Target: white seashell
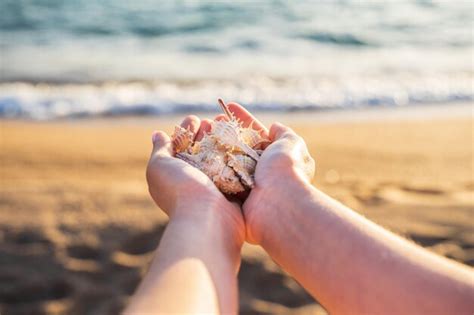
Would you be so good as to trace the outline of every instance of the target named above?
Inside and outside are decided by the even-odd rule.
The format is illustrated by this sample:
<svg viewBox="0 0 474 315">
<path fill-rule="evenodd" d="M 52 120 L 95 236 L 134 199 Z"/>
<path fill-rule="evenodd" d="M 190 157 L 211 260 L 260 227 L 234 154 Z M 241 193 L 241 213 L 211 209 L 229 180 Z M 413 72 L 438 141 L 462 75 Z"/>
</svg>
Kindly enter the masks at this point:
<svg viewBox="0 0 474 315">
<path fill-rule="evenodd" d="M 210 151 L 214 150 L 216 146 L 216 140 L 212 137 L 208 135 L 204 135 L 203 139 L 200 141 L 195 143 L 195 145 L 193 147 L 192 152 L 193 154 L 197 154 L 201 152 Z"/>
<path fill-rule="evenodd" d="M 252 126 L 247 127 L 249 128 L 242 128 L 240 132 L 240 137 L 242 141 L 248 145 L 248 146 L 256 151 L 255 148 L 259 147 L 262 144 L 270 142 L 269 140 L 261 136 L 260 132 L 257 131 L 252 128 Z"/>
<path fill-rule="evenodd" d="M 218 121 L 214 123 L 212 130 L 213 135 L 216 140 L 222 145 L 230 149 L 236 148 L 240 150 L 253 158 L 258 162 L 259 155 L 248 145 L 240 139 L 240 131 L 241 127 L 239 123 L 235 120 L 229 121 Z"/>
<path fill-rule="evenodd" d="M 201 153 L 202 158 L 200 168 L 203 172 L 211 178 L 215 176 L 221 176 L 223 171 L 226 166 L 226 161 L 225 152 L 215 150 L 213 151 L 208 151 Z"/>
<path fill-rule="evenodd" d="M 195 155 L 187 153 L 182 152 L 180 153 L 176 153 L 176 157 L 199 169 L 200 169 L 201 162 L 201 158 L 199 155 Z"/>
<path fill-rule="evenodd" d="M 248 156 L 244 155 L 236 155 L 228 154 L 228 164 L 236 173 L 241 179 L 244 185 L 249 188 L 254 188 L 255 184 L 253 176 L 256 166 L 257 162 Z"/>
<path fill-rule="evenodd" d="M 222 171 L 220 175 L 214 176 L 212 179 L 213 181 L 220 190 L 225 193 L 233 194 L 245 191 L 245 188 L 240 181 L 239 177 L 235 173 L 233 169 L 228 166 L 225 166 Z"/>
<path fill-rule="evenodd" d="M 260 145 L 268 141 L 266 138 L 262 137 L 258 131 L 253 130 L 252 125 L 248 128 L 243 128 L 241 124 L 232 114 L 222 100 L 218 100 L 222 108 L 228 117 L 228 121 L 217 121 L 213 122 L 210 133 L 204 135 L 201 141 L 194 141 L 194 134 L 190 131 L 181 127 L 176 127 L 172 138 L 173 148 L 176 154 L 176 157 L 181 159 L 200 170 L 209 177 L 222 192 L 229 194 L 233 194 L 255 187 L 254 174 L 257 162 L 262 151 Z"/>
</svg>

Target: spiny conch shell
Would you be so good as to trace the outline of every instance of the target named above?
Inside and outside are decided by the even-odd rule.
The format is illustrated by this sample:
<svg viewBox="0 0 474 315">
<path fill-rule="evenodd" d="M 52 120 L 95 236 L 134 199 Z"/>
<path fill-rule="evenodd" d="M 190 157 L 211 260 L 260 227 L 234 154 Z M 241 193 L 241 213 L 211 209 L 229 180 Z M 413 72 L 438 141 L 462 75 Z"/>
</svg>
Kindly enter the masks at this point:
<svg viewBox="0 0 474 315">
<path fill-rule="evenodd" d="M 226 165 L 226 157 L 224 152 L 220 151 L 207 151 L 199 153 L 200 161 L 199 169 L 206 173 L 211 179 L 216 176 L 220 177 L 223 172 Z"/>
<path fill-rule="evenodd" d="M 219 121 L 215 122 L 212 131 L 215 138 L 220 144 L 232 150 L 237 149 L 247 154 L 253 158 L 258 162 L 259 155 L 248 145 L 241 139 L 240 134 L 240 125 L 234 120 L 229 121 Z"/>
<path fill-rule="evenodd" d="M 263 151 L 258 145 L 268 142 L 258 131 L 253 130 L 252 125 L 248 128 L 244 128 L 238 120 L 229 110 L 224 102 L 219 99 L 219 103 L 224 112 L 229 120 L 213 121 L 210 132 L 204 135 L 201 141 L 193 141 L 194 134 L 188 130 L 181 127 L 176 127 L 175 132 L 172 138 L 173 147 L 176 157 L 199 169 L 209 177 L 222 192 L 229 194 L 233 194 L 242 192 L 255 186 L 254 175 L 256 165 L 260 155 Z"/>
<path fill-rule="evenodd" d="M 224 151 L 204 151 L 195 155 L 184 153 L 178 153 L 176 156 L 205 173 L 215 184 L 219 189 L 225 193 L 234 193 L 244 191 L 245 188 L 240 181 L 240 177 L 235 174 L 234 169 L 227 165 L 227 158 Z"/>
<path fill-rule="evenodd" d="M 229 110 L 223 101 L 219 98 L 219 104 L 230 121 L 218 121 L 214 123 L 213 128 L 213 134 L 217 137 L 219 142 L 223 145 L 227 146 L 232 149 L 234 147 L 239 149 L 243 152 L 250 156 L 258 162 L 259 156 L 241 137 L 241 131 L 244 129 L 241 124 Z"/>
<path fill-rule="evenodd" d="M 253 123 L 247 128 L 241 129 L 240 136 L 243 142 L 247 143 L 249 147 L 257 151 L 256 148 L 258 148 L 260 145 L 271 142 L 269 140 L 262 137 L 261 133 L 253 129 Z"/>
<path fill-rule="evenodd" d="M 202 152 L 211 151 L 213 151 L 216 145 L 217 145 L 216 141 L 213 137 L 207 136 L 206 137 L 202 137 L 204 138 L 199 142 L 196 142 L 192 149 L 194 151 L 191 153 L 195 154 L 198 154 Z"/>
</svg>

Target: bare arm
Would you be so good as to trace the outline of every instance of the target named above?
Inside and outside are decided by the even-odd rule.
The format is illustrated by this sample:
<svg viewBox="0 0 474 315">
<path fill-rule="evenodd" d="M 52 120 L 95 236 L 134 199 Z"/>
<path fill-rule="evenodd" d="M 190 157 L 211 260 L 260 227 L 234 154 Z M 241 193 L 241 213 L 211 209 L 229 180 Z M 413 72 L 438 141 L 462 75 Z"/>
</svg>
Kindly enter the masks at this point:
<svg viewBox="0 0 474 315">
<path fill-rule="evenodd" d="M 474 314 L 474 273 L 466 267 L 434 254 L 393 234 L 361 216 L 309 185 L 292 185 L 287 182 L 274 195 L 283 197 L 275 200 L 268 209 L 266 219 L 261 227 L 262 231 L 260 243 L 273 259 L 292 275 L 333 314 Z"/>
<path fill-rule="evenodd" d="M 158 206 L 169 215 L 170 219 L 149 270 L 138 290 L 132 298 L 125 314 L 167 314 L 171 313 L 188 314 L 237 314 L 238 308 L 237 274 L 240 263 L 240 250 L 245 237 L 244 222 L 240 208 L 226 199 L 206 175 L 183 161 L 174 158 L 169 137 L 164 132 L 155 132 L 153 137 L 154 147 L 147 169 L 147 177 L 150 193 Z M 189 128 L 197 136 L 211 126 L 193 116 L 188 116 L 182 123 L 183 128 Z"/>
<path fill-rule="evenodd" d="M 273 143 L 263 152 L 255 173 L 256 185 L 243 206 L 246 223 L 247 240 L 261 245 L 275 261 L 294 277 L 333 314 L 474 314 L 474 272 L 469 268 L 434 254 L 380 227 L 311 186 L 310 182 L 314 173 L 314 162 L 308 152 L 304 141 L 289 128 L 275 123 L 269 132 L 244 109 L 235 103 L 229 105 L 229 109 L 246 124 L 250 124 L 268 134 Z"/>
<path fill-rule="evenodd" d="M 237 312 L 238 305 L 237 274 L 240 263 L 240 249 L 241 243 L 235 242 L 236 238 L 228 228 L 228 223 L 215 214 L 224 211 L 234 211 L 223 206 L 215 205 L 208 208 L 194 208 L 193 212 L 178 216 L 172 217 L 163 236 L 147 275 L 136 294 L 126 314 L 164 314 L 171 313 L 194 314 L 233 314 Z"/>
</svg>

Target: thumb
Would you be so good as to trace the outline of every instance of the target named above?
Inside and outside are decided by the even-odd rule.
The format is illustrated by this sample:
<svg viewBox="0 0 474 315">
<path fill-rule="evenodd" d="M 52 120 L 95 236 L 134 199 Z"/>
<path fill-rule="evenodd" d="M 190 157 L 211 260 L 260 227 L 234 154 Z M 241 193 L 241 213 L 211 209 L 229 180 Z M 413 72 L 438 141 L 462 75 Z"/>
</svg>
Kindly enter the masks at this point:
<svg viewBox="0 0 474 315">
<path fill-rule="evenodd" d="M 278 122 L 276 122 L 272 124 L 270 128 L 269 135 L 270 140 L 273 142 L 281 138 L 290 133 L 294 133 L 292 129 Z"/>
<path fill-rule="evenodd" d="M 164 132 L 162 131 L 154 131 L 152 135 L 153 148 L 152 155 L 172 156 L 172 145 L 170 137 Z"/>
</svg>

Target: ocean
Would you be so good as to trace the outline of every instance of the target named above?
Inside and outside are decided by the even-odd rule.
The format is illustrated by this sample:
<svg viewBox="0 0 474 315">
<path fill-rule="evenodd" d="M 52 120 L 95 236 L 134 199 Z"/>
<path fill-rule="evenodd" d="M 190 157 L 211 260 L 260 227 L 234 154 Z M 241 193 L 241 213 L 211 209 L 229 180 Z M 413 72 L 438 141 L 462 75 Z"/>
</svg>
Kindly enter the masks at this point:
<svg viewBox="0 0 474 315">
<path fill-rule="evenodd" d="M 241 103 L 251 110 L 268 111 L 282 111 L 409 106 L 438 103 L 469 102 L 474 101 L 473 82 L 473 59 L 474 1 L 422 1 L 217 1 L 1 0 L 0 8 L 0 117 L 35 119 L 39 120 L 78 117 L 136 115 L 154 115 L 217 110 L 217 97 Z"/>
</svg>

